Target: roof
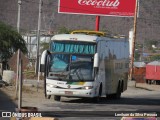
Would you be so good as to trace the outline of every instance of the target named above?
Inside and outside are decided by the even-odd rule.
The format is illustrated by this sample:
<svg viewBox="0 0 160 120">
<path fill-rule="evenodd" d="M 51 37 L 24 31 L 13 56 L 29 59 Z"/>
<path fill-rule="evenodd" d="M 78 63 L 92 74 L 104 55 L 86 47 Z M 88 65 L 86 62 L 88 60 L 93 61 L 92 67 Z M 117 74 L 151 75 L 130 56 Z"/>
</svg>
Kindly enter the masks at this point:
<svg viewBox="0 0 160 120">
<path fill-rule="evenodd" d="M 134 62 L 134 66 L 137 67 L 145 67 L 146 65 L 146 63 L 144 62 Z"/>
<path fill-rule="evenodd" d="M 72 41 L 76 41 L 79 40 L 77 41 L 91 42 L 96 42 L 96 41 L 98 37 L 99 36 L 95 36 L 80 34 L 57 34 L 59 35 L 55 35 L 50 39 L 52 40 L 67 41 L 68 40 Z"/>
<path fill-rule="evenodd" d="M 58 35 L 54 35 L 51 39 L 51 40 L 58 41 L 76 41 L 91 42 L 96 42 L 100 40 L 106 40 L 111 41 L 109 40 L 113 41 L 115 40 L 118 41 L 116 40 L 121 41 L 121 40 L 124 41 L 125 40 L 126 42 L 126 38 L 124 37 L 106 37 L 108 36 L 105 37 L 101 36 L 101 37 L 93 35 L 79 34 L 56 34 Z"/>
<path fill-rule="evenodd" d="M 160 66 L 160 61 L 154 61 L 147 64 L 148 65 L 155 65 Z"/>
<path fill-rule="evenodd" d="M 74 30 L 76 31 L 72 31 L 71 34 L 82 34 L 91 35 L 102 36 L 106 36 L 106 33 L 104 32 L 98 31 L 84 30 Z"/>
</svg>

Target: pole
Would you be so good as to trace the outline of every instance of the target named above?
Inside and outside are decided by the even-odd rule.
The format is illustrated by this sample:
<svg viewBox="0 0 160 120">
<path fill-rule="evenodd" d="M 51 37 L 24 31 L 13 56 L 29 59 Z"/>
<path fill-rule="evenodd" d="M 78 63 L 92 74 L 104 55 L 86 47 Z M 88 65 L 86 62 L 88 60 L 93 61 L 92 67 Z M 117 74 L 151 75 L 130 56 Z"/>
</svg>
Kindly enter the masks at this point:
<svg viewBox="0 0 160 120">
<path fill-rule="evenodd" d="M 21 2 L 22 4 L 21 0 L 18 0 L 18 13 L 17 24 L 17 28 L 18 34 L 20 31 L 20 16 L 21 6 Z"/>
<path fill-rule="evenodd" d="M 137 18 L 139 18 L 140 5 L 138 4 L 140 4 L 139 1 L 140 0 L 137 0 Z"/>
<path fill-rule="evenodd" d="M 40 70 L 39 71 L 38 69 L 38 73 L 37 86 L 37 91 L 38 93 L 40 79 Z M 41 60 L 42 59 L 39 59 L 39 64 Z M 40 64 L 39 65 L 39 69 L 40 69 Z"/>
<path fill-rule="evenodd" d="M 137 21 L 137 0 L 136 1 L 135 9 L 134 22 L 133 35 L 132 48 L 131 62 L 130 76 L 130 80 L 132 80 L 133 70 L 134 56 L 135 47 L 136 35 Z"/>
<path fill-rule="evenodd" d="M 39 67 L 39 50 L 40 36 L 40 32 L 41 24 L 41 20 L 42 6 L 42 0 L 40 0 L 39 3 L 39 11 L 38 24 L 37 37 L 37 55 L 36 68 L 36 75 L 38 75 Z"/>
<path fill-rule="evenodd" d="M 17 58 L 17 67 L 16 80 L 16 86 L 15 90 L 16 88 L 15 95 L 15 99 L 17 99 L 18 95 L 17 97 L 18 87 L 18 81 L 19 77 L 18 79 L 19 73 L 19 68 L 18 70 L 19 66 L 19 51 L 18 49 Z M 20 31 L 20 18 L 21 4 L 21 0 L 18 0 L 18 11 L 17 24 L 17 30 L 19 34 Z"/>
<path fill-rule="evenodd" d="M 20 57 L 19 59 L 20 53 L 20 49 L 18 49 L 17 56 L 17 68 L 16 79 L 15 83 L 16 82 L 15 88 L 16 86 L 15 95 L 15 99 L 19 98 L 18 97 L 18 89 L 19 75 L 19 61 Z"/>
<path fill-rule="evenodd" d="M 17 95 L 18 91 L 18 83 L 19 77 L 18 79 L 19 73 L 19 51 L 21 50 L 18 50 L 17 57 L 17 67 L 16 80 L 16 88 L 15 95 L 15 99 L 17 99 L 18 95 L 17 97 L 18 93 Z M 21 4 L 21 0 L 18 0 L 18 12 L 17 25 L 17 30 L 19 34 L 20 31 L 20 18 Z"/>
<path fill-rule="evenodd" d="M 31 37 L 30 35 L 29 42 L 29 60 L 31 57 Z"/>
<path fill-rule="evenodd" d="M 99 26 L 100 20 L 100 16 L 96 16 L 96 17 L 95 30 L 98 31 L 99 31 Z"/>
<path fill-rule="evenodd" d="M 21 52 L 20 50 L 19 59 L 19 92 L 17 93 L 19 93 L 18 97 L 19 95 L 18 104 L 18 108 L 19 112 L 22 106 L 22 61 L 21 56 Z"/>
</svg>

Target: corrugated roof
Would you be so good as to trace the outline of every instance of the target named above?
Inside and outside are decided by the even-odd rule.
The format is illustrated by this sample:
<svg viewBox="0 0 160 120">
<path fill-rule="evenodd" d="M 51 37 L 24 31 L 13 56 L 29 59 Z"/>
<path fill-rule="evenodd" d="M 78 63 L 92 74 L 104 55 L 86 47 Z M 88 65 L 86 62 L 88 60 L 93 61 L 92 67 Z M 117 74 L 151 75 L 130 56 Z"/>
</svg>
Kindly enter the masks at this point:
<svg viewBox="0 0 160 120">
<path fill-rule="evenodd" d="M 145 67 L 146 65 L 146 63 L 144 62 L 134 62 L 134 66 L 137 67 Z"/>
<path fill-rule="evenodd" d="M 147 64 L 148 65 L 156 65 L 160 66 L 160 61 L 154 61 Z"/>
</svg>

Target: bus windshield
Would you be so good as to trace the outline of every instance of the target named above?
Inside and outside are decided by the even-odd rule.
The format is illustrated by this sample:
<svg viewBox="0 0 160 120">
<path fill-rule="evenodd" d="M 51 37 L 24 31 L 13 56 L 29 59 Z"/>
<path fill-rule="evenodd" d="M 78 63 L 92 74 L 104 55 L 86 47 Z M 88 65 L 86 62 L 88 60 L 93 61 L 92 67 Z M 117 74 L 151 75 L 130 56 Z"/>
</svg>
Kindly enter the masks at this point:
<svg viewBox="0 0 160 120">
<path fill-rule="evenodd" d="M 91 43 L 86 42 L 82 42 L 74 41 L 70 42 L 66 41 L 53 41 L 52 43 L 51 41 L 50 51 L 55 53 L 56 52 L 66 53 L 79 54 L 93 54 L 95 53 L 96 45 L 95 43 L 89 42 Z"/>
<path fill-rule="evenodd" d="M 54 79 L 68 81 L 93 81 L 93 55 L 85 55 L 67 54 L 58 54 L 57 53 L 50 55 L 52 56 L 51 58 L 50 69 L 48 77 Z"/>
</svg>

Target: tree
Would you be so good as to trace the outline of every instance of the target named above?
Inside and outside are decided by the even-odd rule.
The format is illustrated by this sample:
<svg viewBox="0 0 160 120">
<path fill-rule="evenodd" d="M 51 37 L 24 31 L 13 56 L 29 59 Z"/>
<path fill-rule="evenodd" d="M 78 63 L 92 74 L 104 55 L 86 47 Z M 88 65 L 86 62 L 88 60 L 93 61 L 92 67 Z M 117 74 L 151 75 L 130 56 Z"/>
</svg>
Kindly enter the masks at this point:
<svg viewBox="0 0 160 120">
<path fill-rule="evenodd" d="M 140 55 L 139 51 L 135 51 L 135 57 L 134 55 L 135 61 L 139 61 Z"/>
<path fill-rule="evenodd" d="M 27 53 L 27 50 L 25 42 L 21 35 L 14 29 L 12 27 L 1 22 L 0 23 L 0 60 L 2 61 L 6 61 L 11 57 L 13 53 L 17 51 L 19 48 L 24 54 Z"/>
<path fill-rule="evenodd" d="M 151 61 L 160 60 L 160 55 L 155 55 L 151 57 Z"/>
</svg>

